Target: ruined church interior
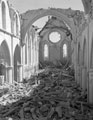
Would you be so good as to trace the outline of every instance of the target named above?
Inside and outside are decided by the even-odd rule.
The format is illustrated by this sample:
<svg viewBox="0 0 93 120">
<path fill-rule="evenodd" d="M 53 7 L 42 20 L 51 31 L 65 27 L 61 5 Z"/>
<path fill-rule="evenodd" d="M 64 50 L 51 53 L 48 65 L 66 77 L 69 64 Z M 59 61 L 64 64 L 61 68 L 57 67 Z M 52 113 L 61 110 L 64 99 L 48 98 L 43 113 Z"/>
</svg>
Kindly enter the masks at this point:
<svg viewBox="0 0 93 120">
<path fill-rule="evenodd" d="M 93 0 L 81 0 L 85 11 L 75 10 L 70 8 L 66 9 L 60 8 L 53 8 L 43 9 L 45 8 L 37 9 L 32 9 L 20 14 L 20 13 L 8 3 L 8 0 L 0 0 L 0 120 L 93 120 Z M 41 20 L 43 24 L 43 18 L 45 21 L 44 25 L 40 26 L 38 25 Z"/>
</svg>

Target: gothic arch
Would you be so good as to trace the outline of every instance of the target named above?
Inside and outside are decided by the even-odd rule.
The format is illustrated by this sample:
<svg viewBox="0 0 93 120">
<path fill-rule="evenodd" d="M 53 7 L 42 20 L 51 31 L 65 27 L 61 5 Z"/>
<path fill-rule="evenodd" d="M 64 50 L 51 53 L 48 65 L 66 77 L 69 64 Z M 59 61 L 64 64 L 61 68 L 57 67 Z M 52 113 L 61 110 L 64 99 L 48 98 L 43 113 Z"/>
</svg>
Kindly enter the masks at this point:
<svg viewBox="0 0 93 120">
<path fill-rule="evenodd" d="M 15 11 L 14 24 L 13 28 L 14 26 L 14 34 L 17 36 L 19 36 L 20 29 L 19 31 L 20 27 L 19 20 L 19 17 L 16 11 Z"/>
<path fill-rule="evenodd" d="M 1 16 L 2 18 L 3 15 L 3 19 L 1 18 L 2 19 L 2 28 L 9 32 L 11 32 L 11 27 L 10 14 L 9 15 L 10 10 L 9 5 L 7 0 L 2 0 L 0 1 L 1 5 Z M 3 12 L 2 11 L 2 5 L 4 9 L 5 6 L 5 8 Z"/>
<path fill-rule="evenodd" d="M 45 17 L 43 16 L 48 16 L 49 15 L 57 17 L 58 19 L 63 21 L 70 27 L 73 38 L 74 41 L 76 37 L 76 35 L 75 30 L 76 32 L 75 27 L 73 21 L 70 20 L 66 15 L 62 13 L 62 10 L 61 12 L 56 9 L 38 9 L 40 10 L 35 10 L 29 11 L 22 15 L 21 17 L 23 21 L 21 22 L 23 22 L 21 27 L 22 35 L 21 33 L 22 37 L 21 35 L 23 41 L 22 41 L 24 45 L 25 40 L 24 42 L 25 36 L 27 31 L 34 22 L 40 18 Z"/>
<path fill-rule="evenodd" d="M 19 35 L 20 29 L 20 20 L 18 12 L 15 12 L 16 16 L 16 35 L 19 36 L 20 34 Z"/>
<path fill-rule="evenodd" d="M 6 68 L 8 65 L 9 67 L 11 63 L 10 56 L 10 52 L 7 44 L 5 40 L 1 43 L 0 48 L 0 75 L 3 75 L 4 77 L 5 82 L 7 79 L 7 74 L 8 76 Z"/>
<path fill-rule="evenodd" d="M 5 40 L 1 43 L 0 48 L 0 59 L 4 59 L 4 63 L 9 66 L 11 63 L 10 56 L 10 52 L 6 41 Z"/>
<path fill-rule="evenodd" d="M 14 80 L 17 81 L 18 79 L 18 73 L 19 75 L 18 67 L 21 63 L 21 50 L 19 45 L 16 45 L 16 47 L 14 53 Z"/>
</svg>

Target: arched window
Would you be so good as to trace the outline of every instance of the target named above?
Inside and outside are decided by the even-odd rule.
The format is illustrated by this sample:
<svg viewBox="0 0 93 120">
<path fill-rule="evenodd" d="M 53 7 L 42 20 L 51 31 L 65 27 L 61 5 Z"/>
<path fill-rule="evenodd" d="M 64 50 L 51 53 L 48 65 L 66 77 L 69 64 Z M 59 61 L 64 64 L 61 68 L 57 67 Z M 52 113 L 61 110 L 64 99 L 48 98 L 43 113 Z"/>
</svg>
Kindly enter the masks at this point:
<svg viewBox="0 0 93 120">
<path fill-rule="evenodd" d="M 16 15 L 14 15 L 14 19 L 13 30 L 14 35 L 16 35 Z"/>
<path fill-rule="evenodd" d="M 6 3 L 2 2 L 2 25 L 3 29 L 6 29 L 6 9 L 5 4 Z"/>
<path fill-rule="evenodd" d="M 67 57 L 67 44 L 64 44 L 63 47 L 63 58 L 66 57 Z"/>
<path fill-rule="evenodd" d="M 18 28 L 18 17 L 16 13 L 15 12 L 14 19 L 14 30 L 13 31 L 14 35 L 18 36 L 18 31 L 19 33 Z"/>
<path fill-rule="evenodd" d="M 16 14 L 16 34 L 18 37 L 18 16 Z"/>
<path fill-rule="evenodd" d="M 49 55 L 48 50 L 48 45 L 46 43 L 44 46 L 44 58 L 48 58 L 48 53 Z"/>
</svg>

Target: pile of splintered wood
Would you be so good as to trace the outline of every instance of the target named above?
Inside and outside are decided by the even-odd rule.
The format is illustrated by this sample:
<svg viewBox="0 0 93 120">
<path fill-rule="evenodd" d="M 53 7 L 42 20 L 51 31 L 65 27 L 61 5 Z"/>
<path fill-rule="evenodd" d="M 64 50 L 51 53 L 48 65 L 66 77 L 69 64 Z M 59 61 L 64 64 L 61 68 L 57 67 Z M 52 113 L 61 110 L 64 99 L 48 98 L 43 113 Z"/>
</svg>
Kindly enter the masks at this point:
<svg viewBox="0 0 93 120">
<path fill-rule="evenodd" d="M 81 91 L 80 87 L 75 83 L 74 78 L 74 77 L 70 75 L 68 71 L 66 71 L 54 68 L 47 68 L 43 73 L 38 75 L 37 79 L 40 80 L 40 85 L 37 86 L 34 90 L 32 94 L 28 97 L 24 97 L 18 101 L 9 105 L 0 107 L 0 118 L 3 120 L 3 118 L 11 118 L 14 120 L 93 120 L 93 109 L 91 105 L 90 107 L 87 103 L 86 93 Z"/>
<path fill-rule="evenodd" d="M 24 84 L 22 83 L 18 83 L 14 81 L 14 84 L 11 84 L 5 83 L 1 86 L 0 87 L 0 103 L 1 105 L 5 105 L 15 102 L 19 100 L 23 97 L 25 96 L 29 96 L 29 94 L 33 92 L 34 88 L 38 85 L 35 85 L 37 84 L 31 85 L 29 82 Z"/>
</svg>

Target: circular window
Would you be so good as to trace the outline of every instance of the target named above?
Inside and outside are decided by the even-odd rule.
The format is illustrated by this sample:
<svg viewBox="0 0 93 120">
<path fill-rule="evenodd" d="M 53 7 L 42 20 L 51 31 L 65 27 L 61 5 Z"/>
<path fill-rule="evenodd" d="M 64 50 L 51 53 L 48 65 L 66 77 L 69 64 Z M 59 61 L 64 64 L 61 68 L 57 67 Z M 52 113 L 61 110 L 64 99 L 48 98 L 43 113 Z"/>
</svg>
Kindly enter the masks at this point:
<svg viewBox="0 0 93 120">
<path fill-rule="evenodd" d="M 59 32 L 53 32 L 49 34 L 49 40 L 54 43 L 57 43 L 59 40 L 60 42 L 61 36 Z"/>
</svg>

